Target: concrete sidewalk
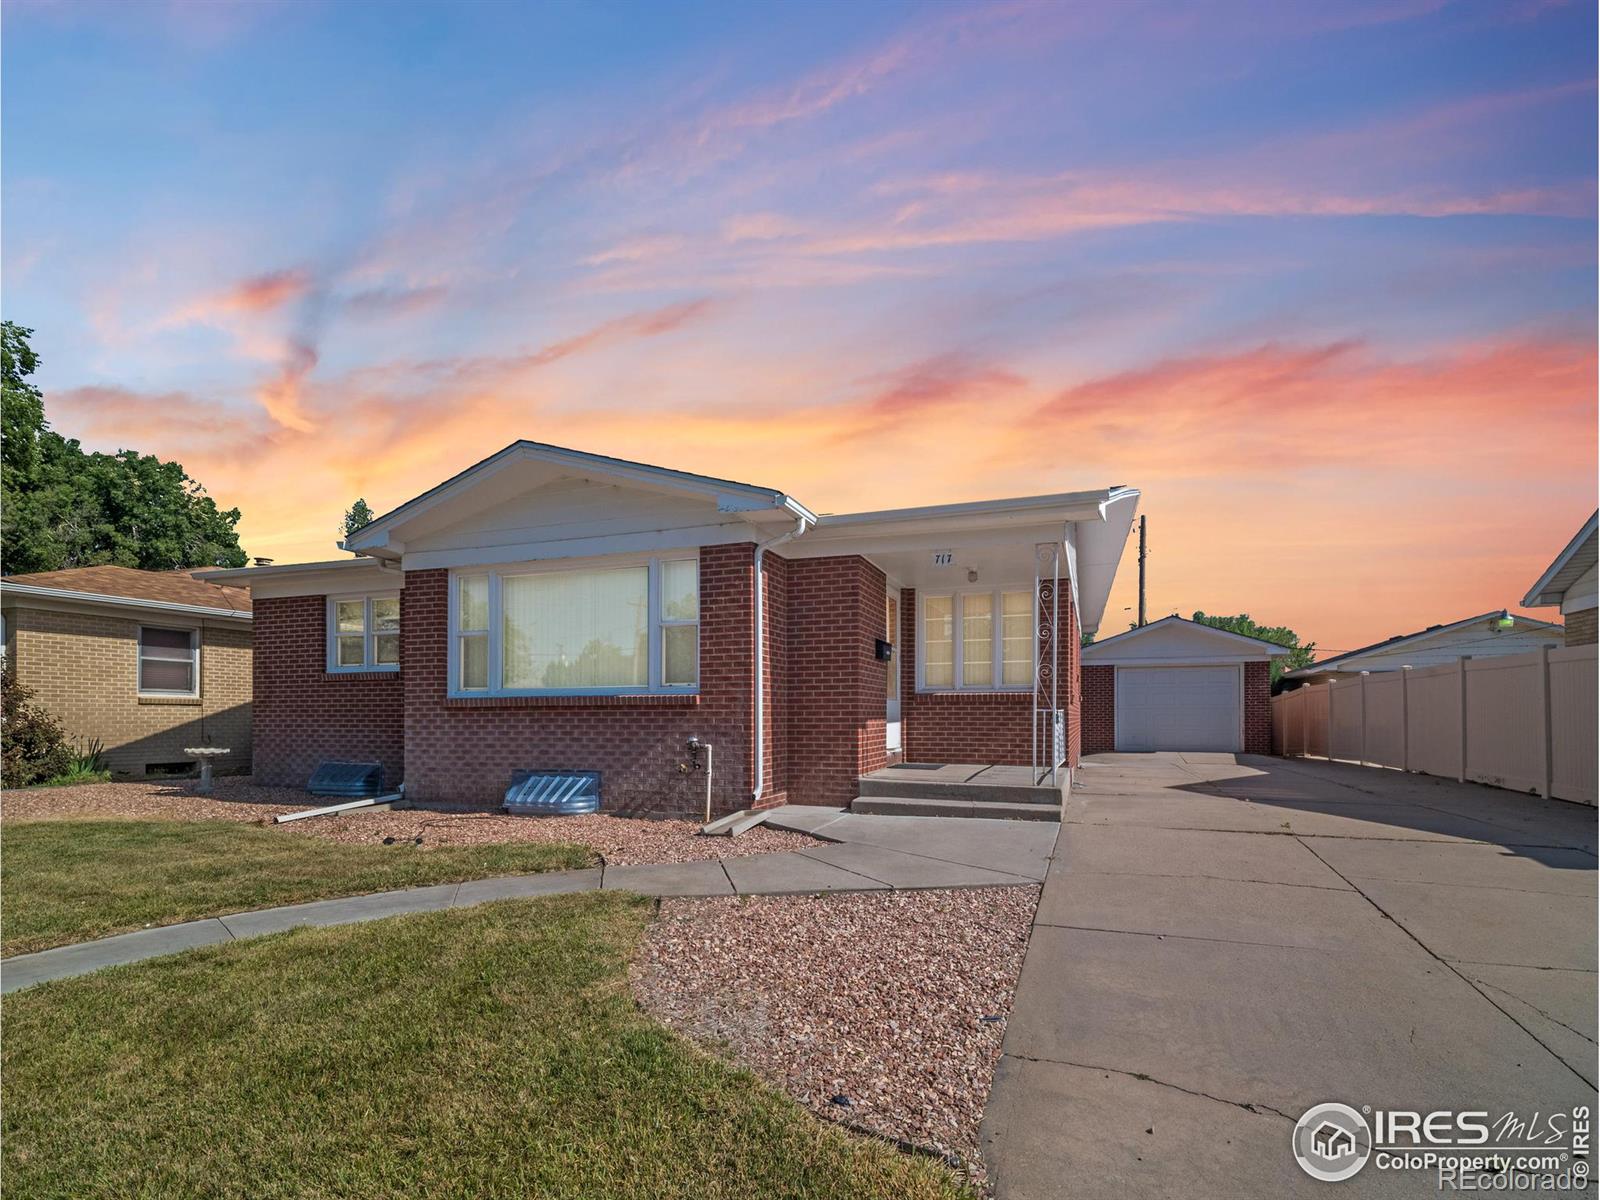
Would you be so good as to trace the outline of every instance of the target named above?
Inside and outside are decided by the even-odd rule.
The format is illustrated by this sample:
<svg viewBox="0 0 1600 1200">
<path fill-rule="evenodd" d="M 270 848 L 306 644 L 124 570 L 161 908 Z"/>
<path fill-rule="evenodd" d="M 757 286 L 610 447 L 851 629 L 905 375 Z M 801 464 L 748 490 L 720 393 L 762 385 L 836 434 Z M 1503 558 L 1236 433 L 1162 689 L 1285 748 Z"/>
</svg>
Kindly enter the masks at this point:
<svg viewBox="0 0 1600 1200">
<path fill-rule="evenodd" d="M 339 925 L 507 899 L 605 889 L 627 890 L 653 896 L 699 897 L 1034 885 L 1041 883 L 1057 831 L 1056 825 L 972 819 L 868 817 L 828 808 L 787 808 L 768 820 L 776 827 L 806 832 L 830 844 L 803 850 L 681 864 L 620 866 L 486 879 L 304 903 L 164 926 L 10 958 L 0 962 L 0 993 L 189 949 L 311 925 Z"/>
<path fill-rule="evenodd" d="M 1382 1109 L 1483 1109 L 1529 1117 L 1596 1103 L 1596 815 L 1594 809 L 1398 772 L 1336 764 L 1216 755 L 1096 755 L 1079 770 L 1039 909 L 984 1124 L 984 1155 L 999 1197 L 1327 1196 L 1330 1187 L 1303 1174 L 1289 1151 L 1293 1124 L 1310 1106 L 1329 1100 Z M 1347 1196 L 1437 1194 L 1435 1180 L 1418 1172 L 1380 1171 L 1371 1165 L 1338 1187 Z"/>
</svg>

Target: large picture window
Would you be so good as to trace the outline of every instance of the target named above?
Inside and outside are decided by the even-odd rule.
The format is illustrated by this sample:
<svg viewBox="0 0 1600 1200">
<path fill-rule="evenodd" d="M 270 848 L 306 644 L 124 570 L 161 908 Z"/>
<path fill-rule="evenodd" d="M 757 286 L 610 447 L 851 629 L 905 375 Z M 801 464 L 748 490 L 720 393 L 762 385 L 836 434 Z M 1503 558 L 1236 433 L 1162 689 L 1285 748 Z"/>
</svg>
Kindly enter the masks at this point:
<svg viewBox="0 0 1600 1200">
<path fill-rule="evenodd" d="M 922 690 L 1029 690 L 1033 685 L 1036 608 L 1032 588 L 952 593 L 919 593 L 918 676 Z"/>
<path fill-rule="evenodd" d="M 199 640 L 196 630 L 142 627 L 139 631 L 138 679 L 138 694 L 160 696 L 198 696 Z"/>
<path fill-rule="evenodd" d="M 398 670 L 400 663 L 400 602 L 398 594 L 374 594 L 368 595 L 330 597 L 328 611 L 328 671 L 335 672 Z"/>
<path fill-rule="evenodd" d="M 460 695 L 589 694 L 688 691 L 698 686 L 699 638 L 698 561 L 693 558 L 670 557 L 578 568 L 505 568 L 457 573 L 453 580 L 451 611 L 451 693 Z"/>
</svg>

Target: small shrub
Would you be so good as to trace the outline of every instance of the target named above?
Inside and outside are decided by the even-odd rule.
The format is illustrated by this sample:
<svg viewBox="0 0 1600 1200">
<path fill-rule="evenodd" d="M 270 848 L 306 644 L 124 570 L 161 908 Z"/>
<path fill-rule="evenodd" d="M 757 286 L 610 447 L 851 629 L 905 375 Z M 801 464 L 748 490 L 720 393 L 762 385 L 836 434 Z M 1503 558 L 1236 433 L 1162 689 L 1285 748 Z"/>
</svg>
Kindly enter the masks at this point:
<svg viewBox="0 0 1600 1200">
<path fill-rule="evenodd" d="M 23 787 L 54 778 L 66 772 L 73 764 L 74 756 L 61 727 L 51 715 L 31 702 L 33 693 L 16 679 L 13 667 L 7 664 L 0 678 L 0 778 L 5 787 Z"/>
<path fill-rule="evenodd" d="M 104 754 L 103 742 L 99 739 L 90 739 L 81 751 L 71 754 L 69 764 L 64 771 L 46 781 L 49 786 L 61 786 L 108 782 L 111 777 L 111 772 Z"/>
</svg>

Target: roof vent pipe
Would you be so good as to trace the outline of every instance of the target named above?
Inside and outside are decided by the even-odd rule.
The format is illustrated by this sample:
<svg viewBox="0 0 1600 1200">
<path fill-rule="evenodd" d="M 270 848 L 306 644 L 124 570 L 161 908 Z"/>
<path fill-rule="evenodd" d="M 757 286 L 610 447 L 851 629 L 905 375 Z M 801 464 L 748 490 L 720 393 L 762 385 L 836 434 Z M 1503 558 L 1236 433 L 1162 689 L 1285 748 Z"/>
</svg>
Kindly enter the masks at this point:
<svg viewBox="0 0 1600 1200">
<path fill-rule="evenodd" d="M 752 807 L 760 800 L 764 790 L 765 766 L 765 714 L 764 689 L 765 681 L 764 654 L 765 640 L 763 566 L 765 551 L 803 535 L 814 522 L 801 515 L 793 529 L 756 545 L 754 553 L 754 685 L 755 689 L 754 724 L 755 739 L 754 778 L 751 800 Z"/>
</svg>

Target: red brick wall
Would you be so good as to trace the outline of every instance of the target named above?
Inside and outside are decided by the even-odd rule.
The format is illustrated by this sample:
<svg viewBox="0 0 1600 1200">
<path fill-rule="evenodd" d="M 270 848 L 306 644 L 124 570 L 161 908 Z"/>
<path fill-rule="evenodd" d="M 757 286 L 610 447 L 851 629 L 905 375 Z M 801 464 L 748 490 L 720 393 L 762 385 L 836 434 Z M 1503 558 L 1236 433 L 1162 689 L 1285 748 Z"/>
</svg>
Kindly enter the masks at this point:
<svg viewBox="0 0 1600 1200">
<path fill-rule="evenodd" d="M 326 759 L 382 762 L 386 787 L 395 785 L 404 777 L 404 683 L 398 673 L 331 674 L 326 671 L 326 597 L 256 598 L 253 609 L 254 638 L 252 731 L 254 779 L 261 784 L 304 788 L 317 764 Z"/>
<path fill-rule="evenodd" d="M 788 591 L 789 563 L 774 552 L 763 555 L 762 576 L 765 641 L 763 648 L 763 701 L 765 708 L 763 724 L 764 751 L 763 794 L 753 807 L 768 808 L 787 802 L 789 784 L 788 761 L 790 608 Z"/>
<path fill-rule="evenodd" d="M 1031 764 L 1034 759 L 1032 692 L 917 692 L 916 687 L 916 643 L 919 635 L 915 589 L 901 590 L 903 740 L 906 762 Z M 1062 633 L 1057 643 L 1058 701 L 1066 710 L 1068 766 L 1076 766 L 1082 750 L 1082 683 L 1079 677 L 1078 619 L 1069 588 L 1062 586 L 1060 622 Z"/>
<path fill-rule="evenodd" d="M 1109 752 L 1115 750 L 1115 666 L 1087 664 L 1082 667 L 1083 693 L 1083 753 L 1090 754 Z"/>
<path fill-rule="evenodd" d="M 1271 754 L 1272 728 L 1270 697 L 1270 663 L 1266 661 L 1252 661 L 1245 664 L 1244 681 L 1244 728 L 1243 749 L 1246 754 Z"/>
<path fill-rule="evenodd" d="M 887 665 L 875 657 L 875 641 L 885 635 L 886 582 L 883 573 L 858 555 L 817 559 L 795 559 L 787 564 L 788 639 L 786 749 L 786 776 L 790 803 L 842 805 L 854 798 L 856 777 L 885 766 Z"/>
<path fill-rule="evenodd" d="M 700 553 L 701 681 L 698 696 L 542 697 L 507 699 L 446 699 L 448 571 L 408 571 L 402 598 L 402 624 L 408 797 L 422 802 L 498 806 L 514 769 L 595 770 L 602 772 L 602 808 L 611 812 L 703 816 L 705 781 L 702 771 L 679 772 L 678 765 L 688 761 L 685 740 L 694 733 L 714 746 L 713 814 L 719 816 L 749 803 L 753 753 L 753 544 L 738 543 L 703 548 Z"/>
</svg>

